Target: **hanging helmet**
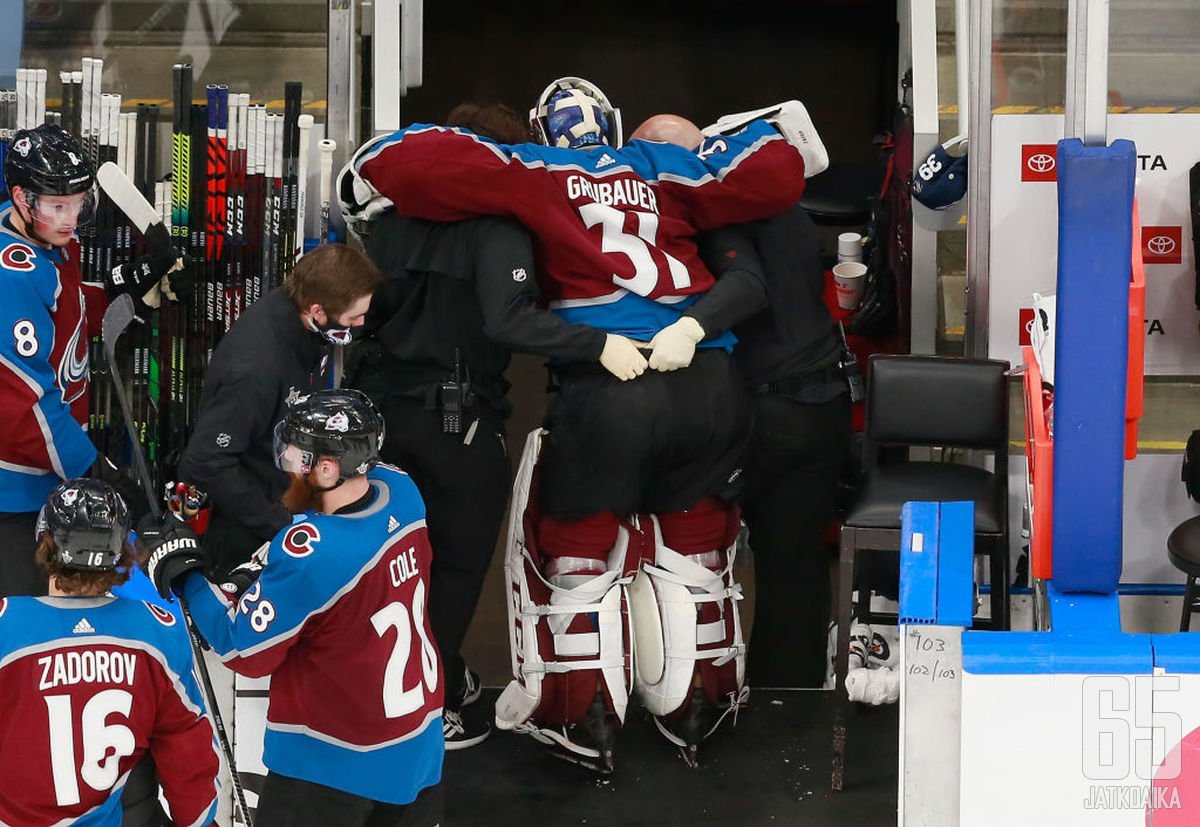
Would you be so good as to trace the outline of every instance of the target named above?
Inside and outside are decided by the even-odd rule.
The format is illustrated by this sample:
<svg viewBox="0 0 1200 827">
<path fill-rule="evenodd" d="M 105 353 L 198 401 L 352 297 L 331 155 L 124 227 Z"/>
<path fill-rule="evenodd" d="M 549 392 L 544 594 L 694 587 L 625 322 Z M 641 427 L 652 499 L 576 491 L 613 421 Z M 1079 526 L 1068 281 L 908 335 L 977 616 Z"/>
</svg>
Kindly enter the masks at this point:
<svg viewBox="0 0 1200 827">
<path fill-rule="evenodd" d="M 370 399 L 359 390 L 320 390 L 296 401 L 274 431 L 274 453 L 276 466 L 287 472 L 307 475 L 321 457 L 330 457 L 339 461 L 341 468 L 340 482 L 351 477 L 365 474 L 378 463 L 384 434 L 384 425 L 382 417 Z"/>
<path fill-rule="evenodd" d="M 100 480 L 79 478 L 62 482 L 52 491 L 38 516 L 35 538 L 39 540 L 44 533 L 49 532 L 56 544 L 60 560 L 65 565 L 73 568 L 95 570 L 115 570 L 130 529 L 130 517 L 126 504 L 111 486 Z"/>
<path fill-rule="evenodd" d="M 613 107 L 603 92 L 589 81 L 576 77 L 563 77 L 554 81 L 545 88 L 530 112 L 530 121 L 539 142 L 549 146 L 578 149 L 605 144 L 613 148 L 620 148 L 623 140 L 620 111 Z"/>
<path fill-rule="evenodd" d="M 4 162 L 4 176 L 6 185 L 10 193 L 14 187 L 20 186 L 31 193 L 45 195 L 69 195 L 90 191 L 94 182 L 94 167 L 76 139 L 58 125 L 43 124 L 34 129 L 17 131 L 11 140 Z"/>
</svg>

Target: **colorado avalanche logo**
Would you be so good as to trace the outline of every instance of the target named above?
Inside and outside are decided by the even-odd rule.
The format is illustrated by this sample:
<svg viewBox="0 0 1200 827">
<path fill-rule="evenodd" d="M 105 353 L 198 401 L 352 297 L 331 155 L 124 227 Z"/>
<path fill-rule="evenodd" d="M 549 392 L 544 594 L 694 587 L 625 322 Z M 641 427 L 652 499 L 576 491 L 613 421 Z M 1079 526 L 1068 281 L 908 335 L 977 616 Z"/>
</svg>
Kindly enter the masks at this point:
<svg viewBox="0 0 1200 827">
<path fill-rule="evenodd" d="M 31 140 L 27 137 L 23 137 L 13 144 L 12 150 L 23 157 L 27 156 L 31 148 Z"/>
<path fill-rule="evenodd" d="M 176 625 L 177 620 L 175 615 L 168 610 L 159 606 L 143 601 L 144 604 L 154 617 L 163 625 L 168 627 Z"/>
<path fill-rule="evenodd" d="M 62 492 L 62 502 L 68 507 L 73 506 L 77 500 L 78 496 L 78 489 L 70 488 Z"/>
<path fill-rule="evenodd" d="M 305 522 L 293 526 L 286 532 L 282 541 L 283 550 L 292 557 L 304 557 L 312 554 L 315 549 L 314 543 L 319 542 L 321 538 L 319 531 L 314 525 Z"/>
<path fill-rule="evenodd" d="M 325 429 L 329 431 L 338 431 L 345 434 L 349 428 L 349 421 L 346 412 L 340 412 L 326 419 Z"/>
<path fill-rule="evenodd" d="M 0 264 L 6 269 L 21 272 L 28 272 L 34 270 L 36 266 L 35 252 L 28 246 L 17 241 L 6 246 L 0 253 Z"/>
<path fill-rule="evenodd" d="M 83 335 L 83 318 L 81 315 L 67 343 L 56 372 L 58 382 L 65 403 L 69 405 L 81 397 L 86 393 L 89 374 L 89 365 L 87 343 Z"/>
</svg>

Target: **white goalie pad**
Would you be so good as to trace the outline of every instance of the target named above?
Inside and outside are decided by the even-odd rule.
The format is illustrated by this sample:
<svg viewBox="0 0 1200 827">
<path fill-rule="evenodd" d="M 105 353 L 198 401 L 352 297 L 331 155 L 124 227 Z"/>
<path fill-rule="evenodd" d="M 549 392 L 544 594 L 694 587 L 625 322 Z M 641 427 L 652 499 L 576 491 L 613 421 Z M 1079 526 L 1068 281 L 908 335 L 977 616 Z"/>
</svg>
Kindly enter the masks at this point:
<svg viewBox="0 0 1200 827">
<path fill-rule="evenodd" d="M 691 696 L 695 673 L 706 662 L 719 669 L 731 665 L 721 687 L 709 687 L 715 694 L 740 696 L 744 683 L 745 649 L 737 603 L 742 597 L 741 585 L 734 582 L 732 573 L 736 544 L 727 549 L 727 561 L 720 571 L 711 571 L 691 556 L 684 556 L 665 545 L 657 518 L 652 518 L 655 546 L 655 564 L 645 563 L 629 589 L 630 610 L 633 616 L 635 667 L 635 688 L 646 709 L 655 716 L 671 715 Z M 707 612 L 708 619 L 701 622 L 701 611 L 706 604 L 713 604 L 716 611 Z"/>
<path fill-rule="evenodd" d="M 570 575 L 564 583 L 553 583 L 542 574 L 525 534 L 524 517 L 544 430 L 538 429 L 528 436 L 514 487 L 505 562 L 511 654 L 514 679 L 497 699 L 495 720 L 499 729 L 518 729 L 536 735 L 542 722 L 555 727 L 576 722 L 563 719 L 562 710 L 571 704 L 563 699 L 569 696 L 577 698 L 602 681 L 612 704 L 612 710 L 623 722 L 632 681 L 630 646 L 632 637 L 625 593 L 630 579 L 622 574 L 629 543 L 629 531 L 622 525 L 608 559 L 608 570 L 598 575 Z M 579 615 L 587 615 L 589 622 L 569 628 Z M 563 737 L 551 728 L 546 734 L 560 741 Z"/>
<path fill-rule="evenodd" d="M 765 108 L 722 116 L 714 123 L 703 129 L 702 133 L 707 137 L 732 134 L 742 129 L 754 120 L 765 120 L 773 125 L 800 152 L 805 164 L 804 177 L 809 178 L 827 169 L 829 165 L 828 153 L 806 109 L 799 100 L 789 100 Z"/>
</svg>

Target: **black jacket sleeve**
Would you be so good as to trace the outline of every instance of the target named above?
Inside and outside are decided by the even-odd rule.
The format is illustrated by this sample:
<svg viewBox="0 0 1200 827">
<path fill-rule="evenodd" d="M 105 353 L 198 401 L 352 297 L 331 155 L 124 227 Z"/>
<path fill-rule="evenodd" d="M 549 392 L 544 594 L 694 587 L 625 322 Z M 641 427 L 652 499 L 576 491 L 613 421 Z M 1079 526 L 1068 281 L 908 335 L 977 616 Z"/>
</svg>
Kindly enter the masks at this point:
<svg viewBox="0 0 1200 827">
<path fill-rule="evenodd" d="M 270 425 L 277 403 L 278 390 L 272 382 L 264 380 L 263 369 L 255 371 L 244 365 L 233 371 L 216 389 L 199 413 L 195 427 L 180 463 L 180 476 L 208 494 L 211 504 L 229 517 L 236 519 L 265 541 L 291 522 L 291 515 L 281 503 L 270 500 L 261 481 L 250 474 L 243 463 L 243 457 Z"/>
<path fill-rule="evenodd" d="M 605 345 L 606 333 L 586 325 L 568 323 L 550 311 L 538 308 L 540 293 L 536 282 L 532 246 L 528 234 L 521 228 L 509 222 L 488 222 L 477 243 L 474 265 L 476 290 L 484 320 L 484 329 L 489 338 L 514 350 L 554 358 L 576 361 L 597 361 Z"/>
<path fill-rule="evenodd" d="M 734 225 L 709 233 L 700 240 L 701 258 L 717 280 L 714 286 L 685 311 L 684 315 L 694 317 L 701 325 L 708 339 L 716 336 L 749 318 L 767 306 L 768 300 L 763 267 L 751 235 Z"/>
</svg>

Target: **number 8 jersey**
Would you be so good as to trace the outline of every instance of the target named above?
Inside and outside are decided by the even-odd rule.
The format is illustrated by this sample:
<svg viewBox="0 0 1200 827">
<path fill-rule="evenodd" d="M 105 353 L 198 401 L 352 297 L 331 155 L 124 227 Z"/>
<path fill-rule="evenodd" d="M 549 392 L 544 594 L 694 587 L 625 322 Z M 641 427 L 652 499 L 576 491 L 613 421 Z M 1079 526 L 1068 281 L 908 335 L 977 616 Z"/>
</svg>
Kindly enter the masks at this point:
<svg viewBox="0 0 1200 827">
<path fill-rule="evenodd" d="M 149 750 L 176 824 L 180 827 L 211 824 L 217 807 L 219 759 L 212 726 L 194 676 L 191 648 L 182 622 L 168 610 L 141 601 L 109 597 L 13 597 L 0 602 L 0 825 L 120 825 L 122 817 L 120 798 L 129 771 Z"/>
<path fill-rule="evenodd" d="M 261 577 L 233 606 L 219 588 L 197 574 L 187 580 L 185 590 L 197 627 L 226 665 L 246 677 L 271 676 L 263 761 L 270 771 L 388 803 L 409 804 L 421 790 L 440 781 L 444 741 L 440 723 L 443 700 L 441 664 L 426 612 L 431 554 L 427 538 L 424 505 L 411 478 L 394 468 L 381 464 L 367 474 L 372 497 L 367 505 L 349 513 L 307 514 L 272 539 Z"/>
</svg>

